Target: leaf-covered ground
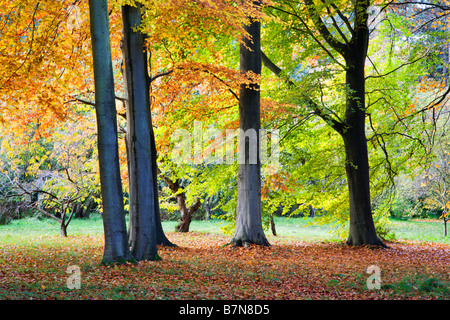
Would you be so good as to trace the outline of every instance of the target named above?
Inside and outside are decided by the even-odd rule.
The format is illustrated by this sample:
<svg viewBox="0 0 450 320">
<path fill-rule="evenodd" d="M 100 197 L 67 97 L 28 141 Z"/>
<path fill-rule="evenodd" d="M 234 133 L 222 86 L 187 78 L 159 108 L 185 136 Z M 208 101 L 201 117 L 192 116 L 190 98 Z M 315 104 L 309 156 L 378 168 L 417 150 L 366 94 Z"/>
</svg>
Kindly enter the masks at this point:
<svg viewBox="0 0 450 320">
<path fill-rule="evenodd" d="M 388 243 L 391 249 L 376 249 L 369 247 L 352 247 L 336 243 L 313 243 L 301 242 L 285 237 L 270 237 L 271 247 L 234 248 L 230 246 L 224 246 L 230 239 L 221 235 L 190 232 L 186 234 L 168 233 L 169 238 L 180 247 L 158 249 L 163 261 L 110 266 L 99 265 L 103 252 L 103 236 L 78 235 L 65 238 L 34 237 L 26 244 L 15 245 L 5 244 L 0 245 L 0 299 L 7 299 L 284 299 L 450 299 L 449 283 L 450 245 L 412 242 L 402 242 Z M 66 272 L 70 265 L 79 266 L 81 271 L 81 289 L 71 289 L 67 288 L 67 279 L 72 275 Z M 370 276 L 366 268 L 374 264 L 380 268 L 381 289 L 367 289 L 367 280 Z"/>
</svg>

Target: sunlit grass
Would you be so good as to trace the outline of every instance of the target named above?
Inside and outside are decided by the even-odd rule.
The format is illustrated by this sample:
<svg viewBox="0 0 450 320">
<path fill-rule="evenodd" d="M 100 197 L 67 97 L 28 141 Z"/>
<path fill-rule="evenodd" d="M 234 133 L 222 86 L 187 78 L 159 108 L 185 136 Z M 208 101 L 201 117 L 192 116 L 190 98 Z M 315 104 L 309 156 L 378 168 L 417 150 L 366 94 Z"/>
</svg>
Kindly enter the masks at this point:
<svg viewBox="0 0 450 320">
<path fill-rule="evenodd" d="M 17 244 L 29 244 L 31 239 L 38 241 L 41 239 L 59 237 L 59 225 L 54 219 L 28 218 L 27 219 L 15 220 L 8 224 L 0 226 L 0 241 L 4 243 Z M 295 218 L 275 217 L 276 232 L 279 237 L 290 238 L 297 240 L 309 242 L 332 241 L 342 241 L 332 232 L 334 228 L 330 225 L 316 225 L 313 218 Z M 450 237 L 443 237 L 443 225 L 441 220 L 421 220 L 417 219 L 407 220 L 398 220 L 392 219 L 392 230 L 396 236 L 396 240 L 411 240 L 423 242 L 433 242 L 450 244 Z M 68 228 L 68 236 L 80 236 L 84 235 L 97 236 L 103 234 L 103 223 L 100 215 L 94 215 L 89 219 L 76 219 L 72 220 Z M 213 219 L 208 221 L 202 220 L 195 220 L 191 222 L 190 231 L 226 235 L 222 230 L 226 223 L 220 220 Z M 178 221 L 164 221 L 162 224 L 165 232 L 173 232 Z M 270 229 L 265 231 L 266 235 L 270 240 L 275 238 Z M 226 236 L 232 237 L 232 233 Z"/>
</svg>

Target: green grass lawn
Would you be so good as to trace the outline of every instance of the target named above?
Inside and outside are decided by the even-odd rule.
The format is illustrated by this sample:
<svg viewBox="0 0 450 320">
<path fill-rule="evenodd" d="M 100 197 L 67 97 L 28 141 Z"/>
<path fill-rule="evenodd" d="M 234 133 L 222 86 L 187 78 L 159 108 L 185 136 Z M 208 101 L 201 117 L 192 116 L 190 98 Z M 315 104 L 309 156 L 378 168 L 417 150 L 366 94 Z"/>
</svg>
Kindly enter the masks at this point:
<svg viewBox="0 0 450 320">
<path fill-rule="evenodd" d="M 0 226 L 0 241 L 3 243 L 12 243 L 19 244 L 29 242 L 30 238 L 39 238 L 47 236 L 59 236 L 59 225 L 56 221 L 49 219 L 27 218 L 28 219 L 14 220 L 10 224 Z M 277 235 L 284 237 L 288 237 L 303 241 L 311 242 L 324 241 L 343 241 L 333 234 L 333 227 L 329 225 L 315 225 L 313 218 L 294 218 L 276 217 L 275 220 Z M 450 244 L 450 237 L 443 237 L 443 225 L 441 220 L 396 220 L 392 219 L 392 230 L 396 236 L 396 240 L 411 240 L 425 242 L 433 242 Z M 68 235 L 99 235 L 103 233 L 103 225 L 101 217 L 98 214 L 89 219 L 76 219 L 72 220 L 68 228 Z M 224 234 L 223 228 L 227 226 L 226 222 L 214 219 L 207 221 L 192 221 L 190 231 L 209 233 Z M 163 221 L 163 229 L 167 232 L 173 232 L 178 221 Z M 269 239 L 274 237 L 270 230 L 266 230 L 266 234 Z"/>
<path fill-rule="evenodd" d="M 413 240 L 426 242 L 430 242 L 443 243 L 450 244 L 450 237 L 444 237 L 443 226 L 443 222 L 440 220 L 430 220 L 426 219 L 422 220 L 418 219 L 414 219 L 412 220 L 392 220 L 393 227 L 392 228 L 396 235 L 397 239 L 402 240 Z"/>
</svg>

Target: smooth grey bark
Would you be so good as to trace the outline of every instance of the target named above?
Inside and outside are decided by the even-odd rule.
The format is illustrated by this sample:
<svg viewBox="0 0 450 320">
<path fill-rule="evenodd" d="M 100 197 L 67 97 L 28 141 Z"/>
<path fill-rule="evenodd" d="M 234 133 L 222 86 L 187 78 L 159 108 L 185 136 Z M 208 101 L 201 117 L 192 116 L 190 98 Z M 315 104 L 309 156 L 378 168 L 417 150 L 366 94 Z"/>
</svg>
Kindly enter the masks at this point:
<svg viewBox="0 0 450 320">
<path fill-rule="evenodd" d="M 141 24 L 141 5 L 137 2 L 136 7 L 128 6 L 122 6 L 123 29 L 123 51 L 127 92 L 127 144 L 129 176 L 128 174 L 130 199 L 129 208 L 129 241 L 133 258 L 137 260 L 158 260 L 156 236 L 156 214 L 157 210 L 154 183 L 154 178 L 152 164 L 152 154 L 150 100 L 148 87 L 147 58 L 144 46 L 144 35 L 139 31 L 133 29 Z"/>
<path fill-rule="evenodd" d="M 89 4 L 94 76 L 95 88 L 95 101 L 98 135 L 98 147 L 103 214 L 103 219 L 105 243 L 102 263 L 112 263 L 123 262 L 131 259 L 131 254 L 129 249 L 123 203 L 123 194 L 118 151 L 117 114 L 115 103 L 114 81 L 111 54 L 109 28 L 109 21 L 107 0 L 90 0 Z"/>
<path fill-rule="evenodd" d="M 250 244 L 264 245 L 268 247 L 269 243 L 265 236 L 262 226 L 261 211 L 261 165 L 259 153 L 260 152 L 259 139 L 257 139 L 257 164 L 249 164 L 250 157 L 249 152 L 250 148 L 248 141 L 240 141 L 240 154 L 245 151 L 245 163 L 239 164 L 237 205 L 235 233 L 232 241 L 235 246 L 246 246 Z M 260 89 L 258 84 L 254 84 L 249 87 L 241 85 L 240 89 L 239 102 L 240 128 L 246 131 L 253 128 L 258 135 L 260 128 Z M 240 69 L 242 74 L 251 71 L 257 74 L 261 74 L 260 22 L 252 19 L 250 24 L 244 26 L 245 30 L 249 33 L 251 39 L 244 38 L 244 42 L 240 47 Z"/>
<path fill-rule="evenodd" d="M 153 182 L 155 210 L 155 219 L 156 237 L 156 241 L 157 245 L 173 247 L 177 246 L 169 240 L 166 236 L 162 227 L 161 219 L 161 215 L 159 203 L 158 182 L 157 154 L 155 137 L 152 125 L 151 127 L 150 133 L 151 135 L 151 152 L 152 160 L 151 158 L 152 168 Z M 125 136 L 126 150 L 128 156 L 129 153 L 128 132 Z M 147 90 L 150 90 L 150 82 L 155 79 L 149 79 L 147 74 Z M 126 74 L 123 73 L 124 86 L 128 89 L 126 78 Z M 128 171 L 130 171 L 130 164 L 129 157 L 127 157 L 128 167 Z M 121 46 L 123 54 L 124 47 L 123 38 L 122 41 Z M 146 71 L 145 69 L 146 75 L 148 72 L 148 64 L 145 64 Z M 128 99 L 126 98 L 124 103 L 128 104 Z M 126 114 L 121 115 L 127 120 Z M 125 96 L 128 96 L 127 92 L 125 92 Z M 145 40 L 145 34 L 144 37 Z"/>
</svg>

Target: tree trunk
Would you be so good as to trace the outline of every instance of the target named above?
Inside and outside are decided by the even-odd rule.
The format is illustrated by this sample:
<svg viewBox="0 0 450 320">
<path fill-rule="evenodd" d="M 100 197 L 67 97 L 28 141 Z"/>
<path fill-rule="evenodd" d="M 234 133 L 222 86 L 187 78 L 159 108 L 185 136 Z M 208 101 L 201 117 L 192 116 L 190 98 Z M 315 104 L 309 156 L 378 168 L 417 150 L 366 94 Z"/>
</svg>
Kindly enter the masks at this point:
<svg viewBox="0 0 450 320">
<path fill-rule="evenodd" d="M 82 217 L 83 209 L 82 204 L 79 202 L 75 202 L 77 203 L 74 203 L 72 207 L 72 211 L 76 212 L 75 213 L 75 218 L 77 218 L 77 219 Z"/>
<path fill-rule="evenodd" d="M 177 194 L 176 197 L 181 216 L 180 218 L 180 222 L 175 228 L 177 232 L 189 232 L 189 228 L 191 220 L 189 216 L 188 208 L 187 207 L 185 201 L 185 196 L 184 191 L 183 193 Z"/>
<path fill-rule="evenodd" d="M 72 210 L 75 212 L 74 217 L 78 219 L 88 219 L 94 203 L 94 200 L 91 194 L 85 201 L 84 203 L 79 202 L 75 203 L 74 204 Z"/>
<path fill-rule="evenodd" d="M 240 140 L 240 155 L 244 155 L 244 163 L 239 164 L 237 205 L 235 233 L 232 241 L 235 246 L 246 246 L 250 244 L 265 245 L 270 245 L 263 232 L 261 217 L 261 171 L 259 138 L 257 138 L 256 154 L 257 164 L 250 164 L 250 141 Z M 249 86 L 241 85 L 240 89 L 239 104 L 240 128 L 245 132 L 248 130 L 255 130 L 257 137 L 259 137 L 260 123 L 260 88 L 258 84 L 254 84 Z M 258 75 L 261 74 L 260 26 L 260 22 L 252 19 L 250 25 L 244 25 L 245 30 L 249 33 L 252 39 L 244 39 L 244 43 L 240 47 L 240 67 L 241 73 L 246 74 L 248 70 Z"/>
<path fill-rule="evenodd" d="M 188 208 L 187 209 L 186 202 L 185 192 L 178 192 L 183 188 L 178 179 L 174 182 L 165 176 L 162 177 L 166 183 L 171 191 L 176 196 L 177 202 L 181 215 L 180 222 L 175 228 L 175 232 L 189 232 L 189 228 L 192 218 L 193 214 L 200 208 L 201 202 L 199 198 L 197 198 L 195 203 Z"/>
<path fill-rule="evenodd" d="M 311 205 L 308 206 L 309 210 L 309 217 L 311 218 L 315 217 L 316 213 L 316 209 Z"/>
<path fill-rule="evenodd" d="M 85 207 L 82 214 L 82 218 L 89 219 L 91 211 L 93 210 L 93 207 L 95 202 L 93 197 L 91 195 L 85 203 Z"/>
<path fill-rule="evenodd" d="M 177 245 L 171 242 L 166 236 L 162 227 L 161 218 L 161 213 L 159 204 L 159 200 L 157 180 L 158 173 L 157 172 L 157 160 L 156 162 L 157 157 L 155 139 L 153 129 L 152 131 L 152 153 L 154 156 L 152 160 L 152 170 L 154 187 L 155 193 L 154 193 L 156 209 L 155 214 L 156 237 L 157 245 L 172 247 L 176 247 Z"/>
<path fill-rule="evenodd" d="M 98 135 L 98 147 L 99 165 L 103 211 L 103 217 L 105 244 L 102 263 L 123 262 L 131 259 L 128 243 L 123 203 L 123 195 L 118 151 L 117 114 L 115 102 L 114 79 L 112 65 L 109 31 L 109 20 L 107 0 L 90 0 L 89 2 L 94 76 L 95 90 L 95 101 Z"/>
<path fill-rule="evenodd" d="M 449 219 L 444 216 L 443 219 L 443 225 L 444 237 L 447 237 L 447 223 Z M 445 211 L 444 209 L 444 213 L 445 215 Z"/>
<path fill-rule="evenodd" d="M 209 221 L 211 218 L 211 204 L 213 197 L 214 196 L 208 196 L 210 197 L 206 197 L 205 202 L 205 220 Z"/>
<path fill-rule="evenodd" d="M 67 237 L 67 226 L 63 223 L 61 223 L 60 226 L 60 236 L 63 237 Z"/>
<path fill-rule="evenodd" d="M 367 145 L 363 133 L 358 134 L 350 130 L 344 136 L 346 159 L 346 170 L 348 183 L 350 212 L 350 223 L 349 236 L 347 240 L 347 244 L 358 245 L 366 244 L 371 245 L 383 245 L 382 241 L 377 237 L 372 216 L 370 192 L 369 179 L 369 168 L 367 154 Z"/>
<path fill-rule="evenodd" d="M 276 236 L 277 236 L 276 229 L 276 228 L 273 215 L 271 217 L 271 230 L 273 235 Z"/>
<path fill-rule="evenodd" d="M 130 198 L 129 241 L 133 258 L 137 260 L 155 260 L 159 259 L 157 252 L 155 218 L 156 214 L 155 195 L 152 166 L 151 127 L 150 101 L 148 88 L 147 61 L 146 52 L 144 48 L 144 37 L 142 33 L 131 29 L 140 25 L 141 21 L 141 6 L 138 2 L 135 7 L 127 5 L 122 7 L 123 29 L 123 35 L 124 39 L 123 50 L 128 101 L 127 106 L 127 137 L 129 169 L 129 188 Z"/>
<path fill-rule="evenodd" d="M 181 220 L 179 224 L 177 225 L 176 230 L 178 232 L 189 232 L 190 223 L 191 223 L 193 215 L 200 207 L 201 206 L 201 202 L 199 198 L 196 199 L 195 203 L 188 208 L 187 207 L 185 201 L 185 194 L 183 193 L 179 195 L 177 195 L 177 202 L 178 202 L 181 214 Z"/>
<path fill-rule="evenodd" d="M 378 245 L 385 246 L 376 234 L 372 216 L 370 190 L 369 166 L 367 142 L 365 131 L 365 118 L 366 114 L 365 105 L 365 85 L 364 66 L 368 43 L 368 39 L 358 39 L 350 52 L 346 58 L 347 67 L 346 78 L 347 91 L 345 121 L 348 127 L 341 132 L 344 141 L 346 158 L 346 171 L 348 183 L 350 212 L 350 228 L 347 243 L 353 245 Z"/>
</svg>

